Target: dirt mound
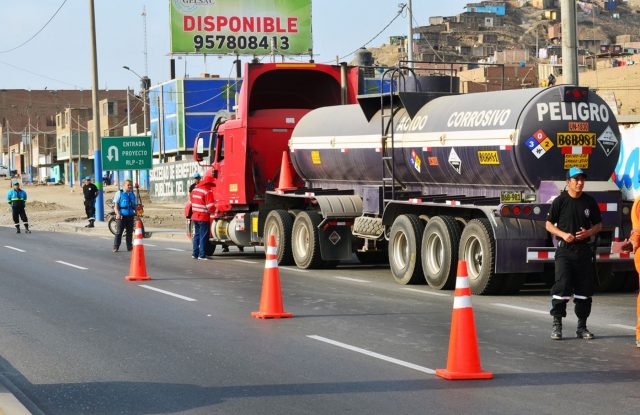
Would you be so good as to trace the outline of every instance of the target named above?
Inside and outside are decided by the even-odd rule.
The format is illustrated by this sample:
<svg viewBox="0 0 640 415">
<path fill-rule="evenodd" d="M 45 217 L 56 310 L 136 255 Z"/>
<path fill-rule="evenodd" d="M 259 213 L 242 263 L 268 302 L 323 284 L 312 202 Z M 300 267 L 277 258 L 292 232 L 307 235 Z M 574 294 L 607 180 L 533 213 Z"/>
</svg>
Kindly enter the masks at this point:
<svg viewBox="0 0 640 415">
<path fill-rule="evenodd" d="M 29 201 L 27 204 L 27 209 L 30 211 L 55 211 L 67 209 L 65 207 L 58 204 L 54 202 L 40 201 Z"/>
</svg>

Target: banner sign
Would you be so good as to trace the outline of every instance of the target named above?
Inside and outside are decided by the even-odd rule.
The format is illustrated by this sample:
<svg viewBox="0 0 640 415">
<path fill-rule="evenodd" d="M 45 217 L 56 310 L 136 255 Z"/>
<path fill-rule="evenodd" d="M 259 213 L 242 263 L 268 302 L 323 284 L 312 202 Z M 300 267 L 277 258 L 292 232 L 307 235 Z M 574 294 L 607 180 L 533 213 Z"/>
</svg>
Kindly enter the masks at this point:
<svg viewBox="0 0 640 415">
<path fill-rule="evenodd" d="M 170 0 L 171 49 L 171 53 L 228 54 L 265 55 L 273 53 L 279 55 L 295 55 L 310 54 L 312 50 L 311 11 L 311 0 Z"/>
<path fill-rule="evenodd" d="M 177 162 L 158 164 L 154 164 L 150 172 L 149 194 L 152 201 L 170 201 L 186 203 L 189 198 L 188 188 L 193 181 L 192 177 L 194 173 L 199 172 L 202 176 L 204 173 L 204 168 L 199 166 L 197 162 L 183 161 Z"/>
</svg>

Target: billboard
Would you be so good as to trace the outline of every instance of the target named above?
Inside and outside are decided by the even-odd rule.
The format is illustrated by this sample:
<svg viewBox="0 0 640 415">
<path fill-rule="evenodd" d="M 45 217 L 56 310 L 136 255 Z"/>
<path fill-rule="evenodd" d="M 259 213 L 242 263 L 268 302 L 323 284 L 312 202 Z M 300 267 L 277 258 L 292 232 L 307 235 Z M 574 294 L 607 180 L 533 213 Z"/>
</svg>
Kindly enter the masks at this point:
<svg viewBox="0 0 640 415">
<path fill-rule="evenodd" d="M 311 7 L 311 0 L 170 0 L 171 53 L 176 54 L 196 53 L 201 54 L 227 54 L 264 55 L 273 53 L 280 55 L 293 55 L 310 54 L 312 50 Z"/>
</svg>

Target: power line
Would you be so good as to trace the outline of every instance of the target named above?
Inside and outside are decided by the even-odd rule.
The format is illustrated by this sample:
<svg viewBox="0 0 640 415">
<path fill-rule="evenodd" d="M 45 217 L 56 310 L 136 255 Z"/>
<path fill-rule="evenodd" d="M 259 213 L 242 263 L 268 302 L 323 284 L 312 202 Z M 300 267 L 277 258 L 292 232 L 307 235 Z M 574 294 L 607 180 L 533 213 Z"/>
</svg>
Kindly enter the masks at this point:
<svg viewBox="0 0 640 415">
<path fill-rule="evenodd" d="M 36 36 L 42 32 L 58 13 L 66 3 L 67 1 L 68 0 L 64 0 L 58 8 L 45 24 L 32 36 L 28 39 L 22 43 L 12 48 L 5 50 L 0 51 L 0 53 L 7 53 L 15 50 L 25 45 L 35 38 Z"/>
<path fill-rule="evenodd" d="M 407 5 L 405 4 L 400 4 L 399 6 L 401 7 L 394 18 L 374 36 L 362 45 L 356 49 L 349 53 L 339 58 L 339 60 L 341 60 L 347 57 L 352 55 L 360 49 L 365 47 L 366 46 L 374 40 L 388 28 L 396 19 L 402 15 L 402 13 Z M 334 61 L 326 61 L 328 62 L 323 62 L 326 63 L 331 63 Z"/>
</svg>

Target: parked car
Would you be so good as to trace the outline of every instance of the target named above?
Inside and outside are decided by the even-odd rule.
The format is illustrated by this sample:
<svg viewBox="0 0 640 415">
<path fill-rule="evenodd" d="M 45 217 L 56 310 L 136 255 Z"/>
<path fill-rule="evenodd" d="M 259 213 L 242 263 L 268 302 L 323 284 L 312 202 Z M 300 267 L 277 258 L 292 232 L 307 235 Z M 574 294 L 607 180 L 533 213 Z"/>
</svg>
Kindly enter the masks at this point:
<svg viewBox="0 0 640 415">
<path fill-rule="evenodd" d="M 7 177 L 9 174 L 9 169 L 5 166 L 0 165 L 0 177 Z"/>
</svg>

